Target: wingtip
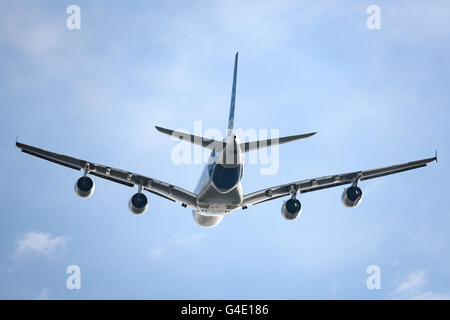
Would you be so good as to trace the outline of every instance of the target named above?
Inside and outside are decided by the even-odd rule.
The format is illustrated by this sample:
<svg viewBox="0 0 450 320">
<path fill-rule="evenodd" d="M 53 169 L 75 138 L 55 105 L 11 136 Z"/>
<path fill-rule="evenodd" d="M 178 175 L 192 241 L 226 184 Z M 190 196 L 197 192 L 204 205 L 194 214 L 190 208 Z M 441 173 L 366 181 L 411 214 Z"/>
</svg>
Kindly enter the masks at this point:
<svg viewBox="0 0 450 320">
<path fill-rule="evenodd" d="M 437 155 L 438 153 L 436 149 L 435 151 L 435 155 L 434 159 L 436 162 L 437 163 L 438 163 L 438 159 Z"/>
<path fill-rule="evenodd" d="M 161 127 L 155 125 L 156 130 L 160 132 L 161 133 L 169 135 L 171 135 L 175 132 L 172 130 Z"/>
</svg>

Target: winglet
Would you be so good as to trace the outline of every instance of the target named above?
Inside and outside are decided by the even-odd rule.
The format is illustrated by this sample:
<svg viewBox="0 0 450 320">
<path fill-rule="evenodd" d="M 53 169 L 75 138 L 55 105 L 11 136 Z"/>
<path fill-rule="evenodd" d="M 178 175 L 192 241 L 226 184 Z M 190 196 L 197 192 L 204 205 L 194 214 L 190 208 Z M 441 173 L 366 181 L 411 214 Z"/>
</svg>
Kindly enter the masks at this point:
<svg viewBox="0 0 450 320">
<path fill-rule="evenodd" d="M 435 150 L 435 155 L 434 159 L 436 162 L 437 163 L 438 163 L 437 152 L 437 150 Z"/>
</svg>

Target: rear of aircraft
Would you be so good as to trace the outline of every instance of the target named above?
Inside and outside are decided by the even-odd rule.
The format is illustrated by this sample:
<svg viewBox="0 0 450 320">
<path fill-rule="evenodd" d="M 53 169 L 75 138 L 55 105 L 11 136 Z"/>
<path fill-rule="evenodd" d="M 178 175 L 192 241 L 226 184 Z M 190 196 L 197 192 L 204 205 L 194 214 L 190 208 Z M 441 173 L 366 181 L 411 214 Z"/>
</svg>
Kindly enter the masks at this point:
<svg viewBox="0 0 450 320">
<path fill-rule="evenodd" d="M 224 141 L 218 141 L 185 133 L 159 127 L 155 127 L 158 131 L 211 150 L 216 154 L 216 158 L 209 171 L 209 177 L 211 184 L 217 192 L 224 196 L 215 199 L 226 201 L 231 198 L 235 203 L 239 198 L 242 202 L 242 188 L 239 188 L 239 197 L 231 194 L 239 184 L 243 174 L 243 153 L 280 144 L 289 142 L 309 137 L 316 133 L 311 133 L 265 140 L 254 141 L 241 143 L 235 133 L 235 109 L 237 77 L 238 57 L 238 52 L 235 56 L 231 97 L 226 138 Z M 222 215 L 220 210 L 216 210 L 214 207 L 228 208 L 230 204 L 213 203 L 214 205 L 209 204 L 209 199 L 202 199 L 209 194 L 205 195 L 198 195 L 197 200 L 198 205 L 204 205 L 208 207 L 205 209 L 207 213 L 203 213 L 193 210 L 193 216 L 195 221 L 199 226 L 206 227 L 213 227 L 219 224 L 222 220 L 225 214 L 235 209 L 239 205 L 233 204 L 234 208 L 227 211 L 224 210 Z"/>
<path fill-rule="evenodd" d="M 233 144 L 233 148 L 224 148 L 223 153 L 222 164 L 214 163 L 211 172 L 211 181 L 215 188 L 220 192 L 226 192 L 235 187 L 239 182 L 242 176 L 243 166 L 241 160 L 239 146 L 236 146 L 236 140 L 234 136 L 234 119 L 236 92 L 237 74 L 238 60 L 238 51 L 235 56 L 232 89 L 228 122 L 226 144 L 227 145 Z M 194 219 L 197 224 L 202 227 L 213 227 L 218 225 L 223 219 L 224 215 L 205 215 L 194 211 L 193 214 Z M 231 149 L 232 155 L 226 151 Z M 229 162 L 239 162 L 227 164 L 227 158 Z M 229 161 L 231 157 L 236 161 Z"/>
</svg>

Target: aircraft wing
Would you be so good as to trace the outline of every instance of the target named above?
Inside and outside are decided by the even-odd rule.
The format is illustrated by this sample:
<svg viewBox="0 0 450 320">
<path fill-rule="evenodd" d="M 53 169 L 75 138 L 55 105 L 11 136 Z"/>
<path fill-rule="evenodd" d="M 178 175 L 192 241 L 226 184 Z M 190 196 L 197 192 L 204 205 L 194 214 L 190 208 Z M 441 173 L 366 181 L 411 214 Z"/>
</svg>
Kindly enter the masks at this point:
<svg viewBox="0 0 450 320">
<path fill-rule="evenodd" d="M 327 176 L 299 181 L 264 189 L 245 195 L 243 200 L 242 207 L 245 207 L 281 197 L 291 194 L 291 190 L 298 190 L 299 193 L 304 193 L 338 186 L 352 183 L 356 180 L 366 180 L 384 176 L 418 168 L 424 167 L 429 163 L 433 161 L 437 161 L 437 156 L 434 157 L 386 167 L 375 169 Z"/>
<path fill-rule="evenodd" d="M 185 207 L 197 209 L 196 194 L 165 182 L 130 172 L 83 160 L 78 159 L 68 156 L 51 152 L 21 143 L 16 142 L 16 146 L 23 152 L 52 162 L 61 165 L 78 170 L 88 170 L 89 174 L 131 187 L 141 184 L 143 189 L 169 200 L 180 203 Z"/>
</svg>

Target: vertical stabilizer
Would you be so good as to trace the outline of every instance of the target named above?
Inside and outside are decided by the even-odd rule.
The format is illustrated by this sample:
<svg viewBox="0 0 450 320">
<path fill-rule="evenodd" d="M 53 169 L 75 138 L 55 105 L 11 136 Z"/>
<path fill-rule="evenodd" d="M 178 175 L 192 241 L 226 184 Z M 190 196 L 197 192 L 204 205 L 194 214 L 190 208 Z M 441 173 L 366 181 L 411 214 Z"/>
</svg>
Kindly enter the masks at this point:
<svg viewBox="0 0 450 320">
<path fill-rule="evenodd" d="M 235 56 L 234 70 L 233 79 L 232 90 L 230 107 L 227 132 L 227 136 L 234 132 L 234 118 L 235 108 L 236 88 L 237 73 L 238 61 L 238 51 Z"/>
</svg>

